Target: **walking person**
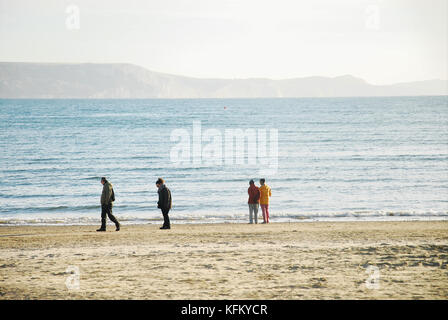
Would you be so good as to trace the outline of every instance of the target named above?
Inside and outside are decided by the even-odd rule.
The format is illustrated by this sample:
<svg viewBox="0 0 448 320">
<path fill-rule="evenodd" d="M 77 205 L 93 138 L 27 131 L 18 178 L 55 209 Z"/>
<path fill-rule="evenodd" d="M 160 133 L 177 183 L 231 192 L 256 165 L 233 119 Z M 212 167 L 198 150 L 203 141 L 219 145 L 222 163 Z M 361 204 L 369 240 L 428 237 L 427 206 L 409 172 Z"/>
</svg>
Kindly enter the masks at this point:
<svg viewBox="0 0 448 320">
<path fill-rule="evenodd" d="M 261 185 L 259 189 L 260 191 L 260 204 L 262 211 L 264 223 L 269 223 L 269 197 L 271 197 L 271 188 L 267 185 L 265 183 L 265 179 L 263 178 L 261 179 L 260 180 L 260 185 Z"/>
<path fill-rule="evenodd" d="M 115 201 L 115 197 L 113 187 L 111 183 L 107 181 L 106 177 L 101 177 L 101 183 L 103 187 L 101 198 L 101 209 L 102 207 L 101 216 L 101 225 L 100 229 L 95 230 L 98 231 L 106 231 L 106 214 L 111 221 L 115 223 L 116 227 L 116 231 L 120 231 L 120 224 L 116 218 L 112 213 L 113 202 Z"/>
<path fill-rule="evenodd" d="M 248 193 L 249 197 L 248 201 L 249 211 L 249 223 L 252 224 L 255 219 L 255 224 L 258 224 L 258 213 L 260 198 L 260 191 L 258 187 L 255 184 L 253 180 L 250 180 L 249 184 Z"/>
<path fill-rule="evenodd" d="M 172 206 L 172 201 L 171 194 L 170 190 L 166 187 L 164 179 L 160 178 L 156 181 L 156 185 L 158 189 L 159 200 L 158 201 L 158 208 L 160 208 L 162 212 L 164 220 L 164 224 L 163 225 L 160 229 L 170 229 L 170 222 L 168 214 Z"/>
</svg>

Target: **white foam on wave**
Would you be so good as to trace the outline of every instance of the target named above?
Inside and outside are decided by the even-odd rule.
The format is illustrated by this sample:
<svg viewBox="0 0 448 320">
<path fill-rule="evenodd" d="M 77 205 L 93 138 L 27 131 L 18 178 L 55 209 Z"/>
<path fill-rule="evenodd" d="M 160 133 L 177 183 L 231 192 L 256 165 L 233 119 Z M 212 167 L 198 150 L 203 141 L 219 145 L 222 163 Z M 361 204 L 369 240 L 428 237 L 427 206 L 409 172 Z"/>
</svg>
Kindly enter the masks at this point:
<svg viewBox="0 0 448 320">
<path fill-rule="evenodd" d="M 404 211 L 395 212 L 387 211 L 373 211 L 371 212 L 327 212 L 313 213 L 307 212 L 291 214 L 292 213 L 279 213 L 271 212 L 270 217 L 270 222 L 296 222 L 319 221 L 408 221 L 448 220 L 448 212 L 426 212 Z M 89 215 L 79 216 L 73 215 L 59 216 L 48 214 L 37 217 L 35 215 L 27 217 L 26 215 L 16 216 L 0 217 L 0 226 L 14 225 L 18 226 L 33 225 L 96 225 L 100 223 L 100 215 Z M 170 218 L 173 223 L 245 223 L 248 219 L 248 214 L 242 210 L 240 212 L 231 214 L 224 214 L 215 212 L 203 213 L 187 213 L 171 212 Z M 134 215 L 114 213 L 122 224 L 157 224 L 163 221 L 161 213 L 152 212 Z"/>
</svg>

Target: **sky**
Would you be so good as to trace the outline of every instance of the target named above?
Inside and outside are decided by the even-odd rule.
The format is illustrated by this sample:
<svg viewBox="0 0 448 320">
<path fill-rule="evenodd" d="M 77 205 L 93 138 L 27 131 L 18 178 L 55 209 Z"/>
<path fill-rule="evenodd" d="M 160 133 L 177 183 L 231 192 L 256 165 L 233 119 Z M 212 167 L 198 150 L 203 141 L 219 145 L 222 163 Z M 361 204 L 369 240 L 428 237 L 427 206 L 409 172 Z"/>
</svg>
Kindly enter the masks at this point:
<svg viewBox="0 0 448 320">
<path fill-rule="evenodd" d="M 339 76 L 348 74 L 362 78 L 373 84 L 380 84 L 448 78 L 448 0 L 192 0 L 70 0 L 0 0 L 0 61 L 76 63 L 132 63 L 154 71 L 201 78 L 262 78 L 281 79 L 312 76 Z"/>
</svg>

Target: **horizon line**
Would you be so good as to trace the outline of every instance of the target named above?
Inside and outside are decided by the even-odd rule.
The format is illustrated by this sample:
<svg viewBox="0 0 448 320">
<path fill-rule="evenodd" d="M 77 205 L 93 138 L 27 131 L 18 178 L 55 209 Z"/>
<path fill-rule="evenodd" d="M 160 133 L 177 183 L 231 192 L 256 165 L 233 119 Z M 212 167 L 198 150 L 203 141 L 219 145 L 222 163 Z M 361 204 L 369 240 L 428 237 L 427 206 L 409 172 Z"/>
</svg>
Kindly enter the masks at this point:
<svg viewBox="0 0 448 320">
<path fill-rule="evenodd" d="M 367 80 L 358 76 L 355 76 L 351 74 L 346 74 L 335 76 L 330 76 L 314 75 L 298 77 L 279 78 L 259 77 L 224 78 L 216 77 L 201 77 L 185 75 L 181 74 L 169 73 L 161 71 L 156 71 L 140 65 L 135 63 L 127 62 L 47 62 L 25 61 L 7 61 L 1 60 L 0 63 L 11 63 L 34 64 L 43 64 L 66 65 L 84 65 L 88 64 L 97 65 L 129 65 L 141 68 L 146 70 L 150 72 L 157 73 L 165 75 L 182 77 L 187 78 L 202 80 L 262 80 L 279 81 L 300 79 L 313 78 L 325 78 L 334 79 L 338 78 L 349 77 L 363 81 L 370 85 L 377 86 L 384 86 L 395 85 L 399 84 L 420 82 L 431 81 L 448 81 L 448 79 L 435 78 L 422 80 L 417 80 L 403 81 L 385 84 L 373 84 Z"/>
</svg>

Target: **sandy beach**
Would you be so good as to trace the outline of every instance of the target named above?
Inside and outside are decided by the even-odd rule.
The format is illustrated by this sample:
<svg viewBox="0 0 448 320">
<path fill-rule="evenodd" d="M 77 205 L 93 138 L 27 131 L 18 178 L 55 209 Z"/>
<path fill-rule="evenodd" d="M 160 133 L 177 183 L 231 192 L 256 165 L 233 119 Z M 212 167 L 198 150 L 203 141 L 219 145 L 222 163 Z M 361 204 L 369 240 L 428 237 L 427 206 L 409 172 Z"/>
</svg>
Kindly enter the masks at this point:
<svg viewBox="0 0 448 320">
<path fill-rule="evenodd" d="M 105 233 L 95 232 L 95 226 L 0 227 L 0 299 L 448 299 L 448 221 L 434 222 L 354 222 L 274 223 L 267 225 L 229 224 L 192 224 L 174 225 L 172 230 L 159 230 L 159 225 L 124 225 L 119 233 L 111 225 Z M 66 279 L 76 279 L 76 267 L 79 271 L 79 289 Z M 377 279 L 366 283 L 371 278 Z"/>
</svg>

